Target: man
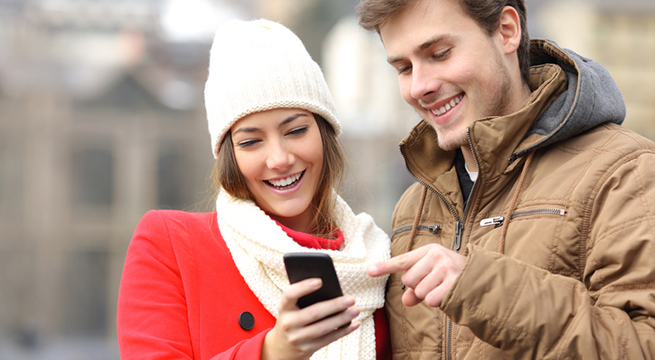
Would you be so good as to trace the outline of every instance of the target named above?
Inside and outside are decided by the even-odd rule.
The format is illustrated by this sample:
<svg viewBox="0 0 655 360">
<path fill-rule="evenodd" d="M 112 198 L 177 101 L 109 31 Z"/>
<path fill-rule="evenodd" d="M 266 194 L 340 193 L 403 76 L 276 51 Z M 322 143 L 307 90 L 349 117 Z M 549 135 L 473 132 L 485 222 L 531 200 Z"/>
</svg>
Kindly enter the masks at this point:
<svg viewBox="0 0 655 360">
<path fill-rule="evenodd" d="M 386 295 L 394 359 L 630 359 L 655 358 L 655 144 L 620 126 L 626 111 L 618 87 L 601 66 L 544 40 L 528 40 L 524 0 L 361 0 L 358 10 L 362 27 L 378 32 L 387 51 L 388 61 L 397 71 L 402 96 L 424 118 L 400 144 L 408 169 L 417 180 L 404 194 L 394 210 L 392 259 L 369 267 L 368 271 L 373 276 L 391 273 Z"/>
</svg>

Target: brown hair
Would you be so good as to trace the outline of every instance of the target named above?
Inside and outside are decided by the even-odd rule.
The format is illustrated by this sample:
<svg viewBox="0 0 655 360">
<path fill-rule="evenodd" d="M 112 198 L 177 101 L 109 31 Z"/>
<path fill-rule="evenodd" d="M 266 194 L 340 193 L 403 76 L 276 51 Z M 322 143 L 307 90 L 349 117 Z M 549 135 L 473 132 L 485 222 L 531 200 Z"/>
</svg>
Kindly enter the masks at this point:
<svg viewBox="0 0 655 360">
<path fill-rule="evenodd" d="M 331 189 L 338 189 L 342 180 L 345 164 L 343 147 L 332 126 L 318 114 L 313 114 L 321 135 L 323 151 L 323 164 L 318 187 L 310 206 L 314 206 L 314 228 L 311 235 L 327 238 L 333 238 L 333 231 L 336 227 L 336 220 L 333 211 L 336 199 Z M 237 165 L 232 142 L 231 131 L 228 130 L 220 146 L 212 172 L 212 176 L 216 194 L 223 189 L 235 198 L 254 201 L 254 197 L 248 188 L 244 177 Z"/>
<path fill-rule="evenodd" d="M 524 0 L 457 0 L 464 11 L 490 36 L 495 32 L 498 27 L 501 13 L 505 6 L 512 6 L 517 12 L 520 19 L 521 35 L 521 39 L 517 53 L 521 75 L 524 82 L 529 83 L 530 62 L 529 43 L 529 35 L 527 25 L 527 11 L 525 5 Z M 376 30 L 379 34 L 381 26 L 392 17 L 407 7 L 417 3 L 417 0 L 361 0 L 357 6 L 357 10 L 360 26 L 369 31 Z"/>
</svg>

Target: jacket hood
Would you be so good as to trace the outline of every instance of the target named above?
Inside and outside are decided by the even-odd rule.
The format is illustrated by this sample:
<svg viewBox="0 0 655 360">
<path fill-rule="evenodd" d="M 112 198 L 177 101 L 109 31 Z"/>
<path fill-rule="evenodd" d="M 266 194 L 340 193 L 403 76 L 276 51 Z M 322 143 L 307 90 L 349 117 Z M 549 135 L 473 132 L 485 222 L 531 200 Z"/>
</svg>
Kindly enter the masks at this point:
<svg viewBox="0 0 655 360">
<path fill-rule="evenodd" d="M 568 83 L 567 89 L 555 99 L 535 122 L 526 137 L 533 134 L 544 136 L 539 142 L 518 152 L 515 156 L 520 156 L 525 152 L 537 149 L 571 137 L 606 122 L 611 122 L 621 125 L 626 115 L 625 105 L 620 90 L 606 69 L 599 64 L 577 54 L 570 50 L 560 48 L 553 42 L 534 38 L 531 42 L 531 65 L 536 66 L 550 63 L 558 65 L 566 75 Z"/>
</svg>

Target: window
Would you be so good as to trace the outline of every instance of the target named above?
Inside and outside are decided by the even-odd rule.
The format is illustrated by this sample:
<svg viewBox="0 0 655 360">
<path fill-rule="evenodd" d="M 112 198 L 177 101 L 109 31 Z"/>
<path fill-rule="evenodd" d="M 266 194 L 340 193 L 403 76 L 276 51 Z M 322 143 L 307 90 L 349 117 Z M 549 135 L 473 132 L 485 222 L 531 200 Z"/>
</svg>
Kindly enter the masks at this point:
<svg viewBox="0 0 655 360">
<path fill-rule="evenodd" d="M 74 203 L 88 205 L 103 205 L 110 206 L 113 200 L 114 192 L 113 176 L 114 172 L 114 160 L 111 152 L 105 149 L 95 148 L 87 148 L 74 151 L 72 158 L 72 191 Z"/>
<path fill-rule="evenodd" d="M 189 200 L 186 196 L 187 192 L 186 190 L 191 184 L 192 179 L 187 176 L 190 169 L 183 153 L 172 151 L 172 149 L 163 151 L 159 156 L 158 161 L 158 198 L 158 206 L 162 208 L 183 209 L 187 205 Z"/>
<path fill-rule="evenodd" d="M 106 251 L 86 251 L 75 251 L 68 254 L 65 258 L 64 268 L 63 301 L 64 314 L 63 319 L 64 331 L 70 335 L 105 335 L 107 323 L 107 275 L 108 255 Z"/>
</svg>

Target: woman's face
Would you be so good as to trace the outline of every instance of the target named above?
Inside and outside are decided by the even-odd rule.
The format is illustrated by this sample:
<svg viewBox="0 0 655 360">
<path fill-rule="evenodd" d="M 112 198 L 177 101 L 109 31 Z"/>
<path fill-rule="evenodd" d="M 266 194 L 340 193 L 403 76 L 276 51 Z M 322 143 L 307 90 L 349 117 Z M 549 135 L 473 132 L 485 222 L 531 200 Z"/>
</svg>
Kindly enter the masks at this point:
<svg viewBox="0 0 655 360">
<path fill-rule="evenodd" d="M 313 217 L 313 210 L 310 205 L 318 186 L 323 164 L 323 149 L 320 131 L 312 113 L 302 109 L 274 109 L 248 115 L 236 122 L 231 129 L 234 151 L 237 164 L 246 181 L 247 187 L 254 197 L 256 204 L 264 211 L 280 223 L 296 231 L 308 231 Z"/>
</svg>

